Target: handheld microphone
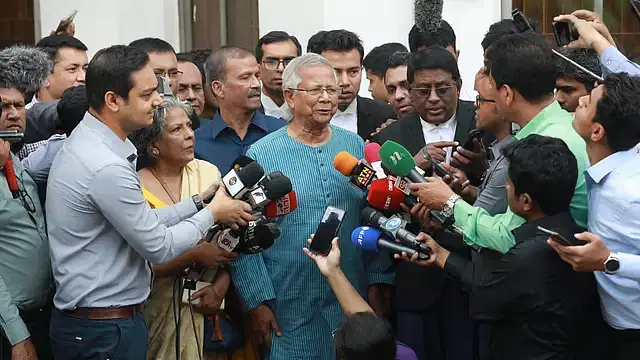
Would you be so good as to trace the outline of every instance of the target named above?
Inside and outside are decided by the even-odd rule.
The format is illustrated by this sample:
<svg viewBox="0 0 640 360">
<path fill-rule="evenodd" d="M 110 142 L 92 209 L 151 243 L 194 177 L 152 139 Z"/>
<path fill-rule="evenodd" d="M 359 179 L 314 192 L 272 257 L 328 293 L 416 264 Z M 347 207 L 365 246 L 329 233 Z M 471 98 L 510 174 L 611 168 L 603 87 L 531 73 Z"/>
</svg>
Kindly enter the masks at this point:
<svg viewBox="0 0 640 360">
<path fill-rule="evenodd" d="M 218 245 L 223 249 L 229 252 L 238 252 L 248 254 L 253 254 L 264 250 L 270 247 L 279 235 L 279 228 L 276 236 L 274 237 L 273 228 L 265 225 L 270 222 L 265 216 L 259 216 L 257 220 L 250 222 L 246 228 L 237 230 L 225 229 L 218 240 Z"/>
<path fill-rule="evenodd" d="M 383 166 L 389 170 L 394 175 L 400 177 L 406 177 L 411 181 L 415 183 L 422 183 L 429 182 L 415 169 L 416 165 L 412 155 L 404 147 L 397 143 L 389 140 L 382 145 L 379 151 L 380 158 Z"/>
<path fill-rule="evenodd" d="M 370 143 L 365 146 L 364 151 L 364 155 L 365 159 L 371 166 L 375 170 L 377 179 L 382 179 L 388 177 L 383 168 L 380 157 L 378 153 L 381 146 L 376 143 Z"/>
<path fill-rule="evenodd" d="M 441 26 L 443 7 L 443 0 L 414 0 L 414 11 L 415 23 L 419 30 L 423 32 L 436 32 Z"/>
<path fill-rule="evenodd" d="M 236 170 L 239 170 L 251 163 L 256 161 L 248 156 L 242 155 L 236 158 L 232 164 L 232 168 Z"/>
<path fill-rule="evenodd" d="M 370 205 L 378 210 L 396 212 L 401 210 L 401 204 L 406 202 L 407 195 L 396 187 L 394 179 L 388 178 L 384 179 L 378 179 L 373 181 L 370 186 L 367 196 L 367 200 Z"/>
<path fill-rule="evenodd" d="M 296 192 L 293 190 L 287 194 L 276 200 L 268 204 L 265 208 L 264 215 L 269 218 L 275 218 L 287 215 L 293 212 L 297 207 L 297 199 Z"/>
<path fill-rule="evenodd" d="M 261 208 L 273 201 L 285 196 L 292 191 L 292 185 L 290 179 L 278 171 L 276 171 L 264 177 L 254 189 L 250 190 L 247 197 L 249 202 L 254 209 Z"/>
<path fill-rule="evenodd" d="M 418 242 L 415 235 L 411 233 L 404 228 L 405 223 L 401 219 L 396 217 L 388 218 L 374 209 L 367 207 L 361 213 L 363 221 L 381 230 L 391 237 L 400 241 L 418 251 L 428 252 L 429 248 L 426 244 Z"/>
<path fill-rule="evenodd" d="M 339 152 L 334 159 L 334 168 L 344 175 L 350 178 L 350 182 L 359 188 L 364 191 L 375 178 L 375 172 L 373 168 L 364 162 L 357 159 L 347 152 Z"/>
<path fill-rule="evenodd" d="M 351 240 L 356 247 L 366 252 L 379 252 L 383 250 L 396 254 L 404 252 L 410 257 L 417 253 L 420 260 L 429 260 L 430 249 L 428 252 L 421 252 L 399 244 L 384 239 L 383 235 L 381 231 L 367 226 L 356 227 L 352 233 Z"/>
<path fill-rule="evenodd" d="M 223 177 L 222 181 L 230 196 L 236 199 L 240 198 L 246 194 L 251 188 L 257 184 L 264 175 L 264 169 L 255 161 L 250 163 L 238 170 L 232 169 Z"/>
</svg>

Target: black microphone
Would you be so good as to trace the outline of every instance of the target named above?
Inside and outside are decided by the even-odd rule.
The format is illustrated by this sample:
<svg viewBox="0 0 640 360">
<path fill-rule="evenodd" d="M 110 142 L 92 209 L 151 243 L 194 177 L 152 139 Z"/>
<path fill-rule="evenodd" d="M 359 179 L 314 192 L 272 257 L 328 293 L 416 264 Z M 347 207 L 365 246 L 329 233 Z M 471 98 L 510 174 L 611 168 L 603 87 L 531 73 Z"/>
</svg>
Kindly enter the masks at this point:
<svg viewBox="0 0 640 360">
<path fill-rule="evenodd" d="M 367 223 L 381 230 L 391 237 L 399 240 L 405 244 L 411 246 L 414 250 L 428 252 L 429 248 L 426 244 L 418 242 L 415 235 L 411 233 L 403 227 L 407 224 L 403 220 L 397 217 L 387 218 L 381 213 L 370 207 L 365 207 L 362 212 L 362 219 Z"/>
<path fill-rule="evenodd" d="M 420 260 L 428 260 L 430 255 L 430 248 L 424 251 L 417 251 L 414 249 L 386 240 L 380 230 L 366 226 L 362 226 L 355 229 L 352 233 L 351 239 L 355 246 L 367 252 L 379 252 L 383 250 L 396 254 L 406 253 L 410 257 L 417 253 Z"/>
<path fill-rule="evenodd" d="M 292 191 L 292 185 L 290 179 L 282 174 L 280 171 L 274 171 L 266 176 L 258 183 L 256 187 L 250 190 L 247 195 L 248 202 L 251 204 L 252 208 L 257 209 L 264 207 L 271 202 L 281 198 Z"/>
<path fill-rule="evenodd" d="M 264 170 L 257 162 L 252 161 L 245 166 L 237 170 L 232 168 L 223 178 L 222 181 L 230 196 L 236 199 L 238 199 L 242 197 L 262 179 L 264 175 Z M 206 198 L 201 200 L 206 204 L 210 203 L 217 192 L 214 192 Z"/>
<path fill-rule="evenodd" d="M 250 222 L 247 227 L 237 230 L 225 229 L 218 240 L 218 245 L 223 249 L 230 252 L 237 252 L 251 254 L 263 251 L 271 246 L 275 240 L 279 235 L 279 228 L 277 236 L 273 236 L 272 227 L 266 226 L 272 221 L 261 215 L 254 221 Z"/>
</svg>

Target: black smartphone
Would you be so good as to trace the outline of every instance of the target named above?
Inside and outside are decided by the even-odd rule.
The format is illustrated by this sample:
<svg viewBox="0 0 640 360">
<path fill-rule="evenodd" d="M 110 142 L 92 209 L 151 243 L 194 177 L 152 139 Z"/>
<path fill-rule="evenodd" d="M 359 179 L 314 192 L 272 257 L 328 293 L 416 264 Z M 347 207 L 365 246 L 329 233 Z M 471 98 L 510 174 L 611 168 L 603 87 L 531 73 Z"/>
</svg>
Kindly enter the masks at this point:
<svg viewBox="0 0 640 360">
<path fill-rule="evenodd" d="M 443 177 L 448 174 L 453 180 L 454 178 L 453 174 L 443 168 L 440 164 L 427 154 L 425 152 L 425 157 L 427 161 L 431 164 L 434 169 L 435 172 L 438 176 Z"/>
<path fill-rule="evenodd" d="M 640 0 L 630 0 L 630 3 L 639 19 L 640 19 Z"/>
<path fill-rule="evenodd" d="M 14 143 L 19 141 L 23 138 L 24 134 L 15 130 L 0 130 L 0 139 L 1 139 L 10 143 Z"/>
<path fill-rule="evenodd" d="M 571 242 L 557 232 L 550 230 L 540 226 L 538 226 L 537 229 L 540 232 L 555 240 L 557 242 L 563 245 L 567 246 L 571 246 L 578 245 L 578 243 L 577 238 L 575 241 Z"/>
<path fill-rule="evenodd" d="M 337 235 L 339 231 L 345 215 L 345 211 L 341 209 L 330 206 L 327 207 L 310 245 L 309 249 L 315 253 L 325 255 L 331 251 L 331 245 L 332 241 Z"/>
<path fill-rule="evenodd" d="M 512 18 L 515 26 L 517 30 L 521 33 L 528 31 L 533 31 L 533 27 L 531 26 L 529 22 L 524 15 L 518 8 L 512 10 Z"/>
<path fill-rule="evenodd" d="M 562 47 L 569 44 L 572 40 L 570 25 L 568 22 L 552 22 L 552 27 L 555 39 L 558 46 Z"/>
<path fill-rule="evenodd" d="M 463 148 L 469 150 L 469 151 L 473 151 L 474 147 L 474 142 L 473 144 L 474 139 L 478 139 L 478 141 L 481 141 L 483 135 L 483 131 L 478 129 L 472 129 L 469 134 L 467 141 L 463 144 Z"/>
</svg>

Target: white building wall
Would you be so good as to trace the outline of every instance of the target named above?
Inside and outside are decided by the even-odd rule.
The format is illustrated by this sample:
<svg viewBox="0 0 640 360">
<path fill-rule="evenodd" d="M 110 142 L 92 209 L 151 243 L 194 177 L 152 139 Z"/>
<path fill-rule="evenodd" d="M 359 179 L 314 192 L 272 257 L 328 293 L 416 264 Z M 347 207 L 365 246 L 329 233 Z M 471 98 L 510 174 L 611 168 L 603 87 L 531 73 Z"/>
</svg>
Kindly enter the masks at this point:
<svg viewBox="0 0 640 360">
<path fill-rule="evenodd" d="M 353 31 L 361 37 L 366 53 L 374 47 L 387 42 L 399 42 L 408 47 L 408 33 L 413 24 L 413 0 L 259 0 L 260 36 L 272 30 L 284 30 L 298 37 L 305 50 L 309 38 L 319 30 L 344 29 Z M 444 0 L 443 18 L 451 24 L 457 34 L 457 46 L 461 53 L 459 63 L 463 79 L 463 97 L 470 101 L 473 96 L 473 82 L 475 74 L 482 64 L 483 60 L 480 42 L 491 24 L 501 19 L 501 0 Z M 360 95 L 369 97 L 367 80 L 364 75 Z"/>
<path fill-rule="evenodd" d="M 50 31 L 56 28 L 60 19 L 68 15 L 73 9 L 77 9 L 78 13 L 74 21 L 76 28 L 76 36 L 88 46 L 90 57 L 102 48 L 117 44 L 127 44 L 136 39 L 144 37 L 158 37 L 167 41 L 179 52 L 179 33 L 178 0 L 36 0 L 39 4 L 39 12 L 35 17 L 40 19 L 41 36 L 35 35 L 38 39 L 48 35 Z"/>
<path fill-rule="evenodd" d="M 284 30 L 298 37 L 305 51 L 308 39 L 318 31 L 343 28 L 356 32 L 362 39 L 366 53 L 379 44 L 390 42 L 400 42 L 408 47 L 408 33 L 413 23 L 413 0 L 259 0 L 260 37 L 271 30 Z M 163 38 L 180 51 L 180 36 L 178 2 L 184 0 L 35 0 L 38 4 L 36 17 L 40 19 L 41 38 L 56 27 L 60 19 L 67 15 L 74 9 L 79 10 L 75 20 L 77 37 L 87 45 L 90 57 L 99 49 L 115 44 L 126 44 L 136 39 L 149 36 Z M 473 96 L 473 85 L 474 75 L 482 64 L 481 40 L 490 25 L 501 18 L 501 0 L 444 0 L 443 18 L 451 24 L 457 34 L 457 46 L 460 51 L 459 64 L 463 80 L 463 98 L 471 100 Z M 360 94 L 369 97 L 367 80 L 364 76 Z"/>
</svg>

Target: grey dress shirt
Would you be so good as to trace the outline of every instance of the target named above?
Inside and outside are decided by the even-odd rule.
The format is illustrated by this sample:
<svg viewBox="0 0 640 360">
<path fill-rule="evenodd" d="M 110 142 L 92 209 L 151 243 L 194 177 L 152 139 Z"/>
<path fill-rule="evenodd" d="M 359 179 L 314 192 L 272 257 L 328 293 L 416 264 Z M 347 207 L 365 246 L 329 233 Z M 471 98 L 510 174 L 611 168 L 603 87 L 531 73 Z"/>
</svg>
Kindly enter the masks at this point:
<svg viewBox="0 0 640 360">
<path fill-rule="evenodd" d="M 152 276 L 151 270 L 147 263 L 158 264 L 167 262 L 190 249 L 197 243 L 214 220 L 209 210 L 204 209 L 196 214 L 196 206 L 190 198 L 170 207 L 151 209 L 143 196 L 135 165 L 136 149 L 128 139 L 123 140 L 104 124 L 88 112 L 60 150 L 52 165 L 47 190 L 46 210 L 53 274 L 57 288 L 53 304 L 59 309 L 72 309 L 76 307 L 111 307 L 137 304 L 145 301 L 149 295 Z"/>
<path fill-rule="evenodd" d="M 46 302 L 53 288 L 45 219 L 37 191 L 36 184 L 16 156 L 12 156 L 14 169 L 19 182 L 19 187 L 23 192 L 21 198 L 13 199 L 4 174 L 4 169 L 0 170 L 0 325 L 8 341 L 13 345 L 24 340 L 30 336 L 26 326 L 19 314 L 19 310 L 26 311 L 41 308 Z"/>
<path fill-rule="evenodd" d="M 492 215 L 501 214 L 506 212 L 508 204 L 506 187 L 505 185 L 508 175 L 508 169 L 509 163 L 507 159 L 502 155 L 501 150 L 509 143 L 513 140 L 513 136 L 508 136 L 500 141 L 497 140 L 492 143 L 490 149 L 493 159 L 490 164 L 482 184 L 478 189 L 478 197 L 472 206 L 482 208 Z"/>
</svg>

